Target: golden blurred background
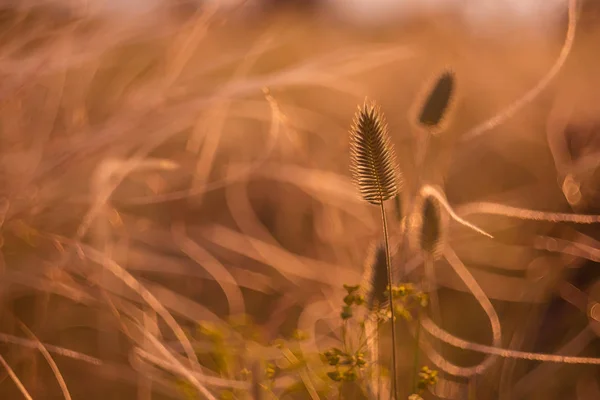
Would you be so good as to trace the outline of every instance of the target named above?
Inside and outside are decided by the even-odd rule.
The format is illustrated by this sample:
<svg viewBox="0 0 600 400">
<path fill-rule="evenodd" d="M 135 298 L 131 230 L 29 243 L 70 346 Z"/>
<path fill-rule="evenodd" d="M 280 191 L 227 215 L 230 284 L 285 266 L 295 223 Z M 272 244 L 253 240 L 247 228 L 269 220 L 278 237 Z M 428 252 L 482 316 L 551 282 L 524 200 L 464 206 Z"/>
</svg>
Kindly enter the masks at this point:
<svg viewBox="0 0 600 400">
<path fill-rule="evenodd" d="M 480 201 L 554 213 L 600 214 L 600 99 L 598 6 L 592 1 L 564 0 L 549 24 L 528 25 L 498 14 L 474 25 L 456 10 L 428 7 L 395 23 L 352 24 L 319 8 L 273 3 L 248 10 L 173 1 L 153 13 L 95 14 L 92 6 L 76 12 L 57 3 L 15 2 L 0 7 L 0 217 L 2 253 L 0 268 L 0 399 L 24 398 L 14 376 L 34 399 L 64 399 L 64 390 L 40 347 L 48 349 L 73 399 L 185 399 L 160 366 L 138 355 L 136 348 L 166 358 L 134 327 L 141 326 L 167 348 L 178 353 L 175 325 L 190 331 L 200 321 L 221 321 L 229 315 L 251 314 L 266 340 L 289 334 L 297 327 L 308 331 L 316 347 L 326 341 L 339 312 L 344 284 L 358 283 L 369 244 L 381 237 L 378 211 L 362 203 L 350 182 L 348 168 L 348 131 L 356 108 L 367 97 L 381 104 L 407 184 L 405 198 L 410 203 L 418 177 L 443 188 L 448 201 L 459 215 Z M 464 217 L 494 235 L 492 240 L 451 222 L 447 242 L 492 302 L 503 326 L 502 348 L 518 351 L 600 358 L 598 323 L 600 235 L 597 225 L 528 220 L 498 215 L 495 211 L 470 214 Z M 446 344 L 427 336 L 443 356 L 440 362 L 424 348 L 422 357 L 441 371 L 441 382 L 426 398 L 529 399 L 600 399 L 599 366 L 500 358 L 479 376 L 461 376 L 461 371 L 482 361 L 486 355 Z M 458 338 L 488 346 L 491 341 L 490 322 L 471 292 L 444 259 L 435 265 L 442 328 Z M 425 85 L 447 67 L 456 73 L 456 104 L 445 131 L 432 138 L 422 171 L 415 169 L 415 151 L 420 132 L 413 122 L 415 104 Z M 417 256 L 408 254 L 395 264 L 398 279 L 418 282 L 423 271 Z M 407 327 L 401 327 L 401 373 L 411 370 L 413 340 Z M 505 119 L 487 129 L 485 123 L 530 93 L 536 94 Z"/>
</svg>

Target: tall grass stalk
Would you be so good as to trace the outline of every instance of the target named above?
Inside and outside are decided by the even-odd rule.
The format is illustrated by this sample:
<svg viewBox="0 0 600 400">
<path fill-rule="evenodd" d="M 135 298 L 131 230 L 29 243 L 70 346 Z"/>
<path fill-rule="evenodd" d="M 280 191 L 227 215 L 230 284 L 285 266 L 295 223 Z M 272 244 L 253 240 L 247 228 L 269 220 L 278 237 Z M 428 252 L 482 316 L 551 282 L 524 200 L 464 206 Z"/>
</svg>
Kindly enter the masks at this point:
<svg viewBox="0 0 600 400">
<path fill-rule="evenodd" d="M 391 317 L 392 349 L 392 363 L 391 374 L 392 388 L 390 397 L 395 398 L 397 394 L 397 384 L 396 339 L 393 298 L 391 288 L 393 280 L 391 266 L 388 231 L 384 202 L 392 198 L 398 194 L 398 187 L 401 182 L 394 151 L 389 138 L 384 117 L 380 110 L 374 103 L 365 101 L 364 105 L 356 113 L 350 133 L 350 168 L 354 181 L 362 196 L 367 202 L 379 206 L 381 215 L 384 240 L 386 265 L 388 280 L 388 298 Z"/>
</svg>

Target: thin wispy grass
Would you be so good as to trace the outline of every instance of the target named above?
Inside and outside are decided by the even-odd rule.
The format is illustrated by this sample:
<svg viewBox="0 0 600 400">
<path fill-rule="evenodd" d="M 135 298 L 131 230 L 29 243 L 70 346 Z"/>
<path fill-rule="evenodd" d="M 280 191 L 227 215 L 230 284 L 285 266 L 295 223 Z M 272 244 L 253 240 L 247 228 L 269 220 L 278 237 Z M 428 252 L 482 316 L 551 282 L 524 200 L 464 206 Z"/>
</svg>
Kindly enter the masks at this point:
<svg viewBox="0 0 600 400">
<path fill-rule="evenodd" d="M 462 205 L 458 210 L 458 214 L 463 215 L 482 214 L 495 215 L 534 221 L 565 222 L 580 224 L 593 224 L 600 223 L 600 215 L 585 215 L 573 213 L 563 213 L 547 211 L 542 211 L 523 208 L 496 203 L 486 202 L 479 202 L 475 203 L 470 203 Z"/>
<path fill-rule="evenodd" d="M 550 69 L 535 86 L 525 93 L 522 97 L 518 99 L 503 110 L 487 120 L 479 124 L 470 130 L 461 137 L 461 141 L 469 141 L 495 128 L 507 120 L 539 96 L 542 91 L 546 89 L 559 73 L 568 58 L 574 43 L 577 24 L 579 0 L 564 0 L 567 2 L 568 14 L 568 26 L 564 42 L 559 55 L 555 62 Z"/>
<path fill-rule="evenodd" d="M 53 358 L 45 346 L 39 340 L 35 335 L 22 321 L 18 321 L 21 328 L 35 343 L 38 349 L 50 367 L 62 392 L 63 396 L 66 400 L 71 400 L 71 395 L 64 378 L 57 365 Z"/>
<path fill-rule="evenodd" d="M 523 303 L 547 301 L 530 295 L 513 296 L 528 280 L 519 278 L 516 290 L 500 272 L 469 271 L 448 247 L 451 224 L 458 223 L 482 235 L 493 247 L 494 224 L 480 219 L 481 228 L 465 219 L 477 213 L 522 220 L 591 224 L 600 222 L 599 216 L 548 212 L 492 203 L 450 204 L 442 189 L 410 177 L 416 188 L 402 191 L 394 157 L 376 157 L 390 152 L 391 140 L 357 141 L 352 156 L 361 200 L 343 173 L 342 155 L 332 151 L 346 131 L 344 107 L 371 90 L 371 72 L 410 58 L 419 69 L 423 65 L 409 45 L 358 44 L 325 32 L 315 47 L 337 47 L 335 51 L 307 49 L 302 58 L 282 66 L 279 62 L 295 52 L 294 44 L 268 30 L 255 42 L 220 32 L 214 12 L 200 12 L 185 23 L 165 22 L 131 24 L 105 23 L 103 30 L 83 29 L 86 19 L 48 34 L 43 25 L 12 39 L 3 30 L 0 100 L 2 147 L 0 218 L 2 253 L 0 269 L 6 292 L 5 307 L 17 307 L 33 293 L 36 310 L 29 340 L 0 332 L 0 340 L 9 346 L 41 350 L 66 398 L 81 389 L 76 369 L 57 367 L 50 354 L 101 369 L 107 392 L 120 380 L 143 389 L 139 396 L 175 390 L 175 378 L 189 381 L 193 394 L 216 399 L 222 392 L 251 391 L 254 399 L 284 394 L 291 387 L 302 388 L 302 396 L 324 398 L 320 390 L 327 384 L 317 361 L 286 377 L 268 378 L 266 362 L 253 364 L 251 380 L 235 371 L 222 377 L 207 368 L 199 355 L 211 351 L 211 342 L 195 338 L 192 326 L 200 320 L 221 321 L 217 312 L 197 298 L 223 290 L 231 313 L 249 312 L 273 303 L 283 292 L 287 296 L 269 333 L 285 328 L 300 310 L 297 326 L 311 334 L 298 351 L 279 351 L 277 358 L 267 347 L 258 347 L 267 361 L 299 361 L 333 343 L 340 326 L 338 297 L 342 282 L 359 283 L 362 271 L 369 276 L 363 283 L 370 311 L 394 306 L 384 293 L 392 283 L 390 246 L 395 250 L 394 264 L 403 274 L 425 259 L 427 280 L 431 287 L 431 307 L 436 303 L 436 283 L 471 293 L 485 310 L 492 329 L 493 343 L 487 346 L 455 337 L 442 329 L 438 311 L 417 316 L 431 337 L 417 338 L 429 359 L 415 358 L 416 381 L 422 364 L 432 362 L 451 377 L 489 373 L 486 363 L 470 368 L 450 364 L 445 353 L 429 351 L 432 340 L 489 356 L 563 364 L 598 364 L 597 359 L 501 349 L 497 315 L 489 298 Z M 457 117 L 451 115 L 458 80 L 449 69 L 431 79 L 414 119 L 427 135 L 438 133 Z M 535 98 L 557 77 L 573 43 L 577 1 L 570 0 L 567 40 L 554 67 L 535 89 L 494 119 L 466 134 L 463 139 L 475 138 L 509 118 Z M 535 233 L 533 248 L 597 261 L 598 245 L 579 236 L 565 238 Z M 83 345 L 84 335 L 61 335 L 78 321 L 78 311 L 87 318 L 82 325 L 101 336 L 107 332 L 119 340 L 118 354 L 104 354 L 98 342 Z M 288 225 L 304 228 L 289 233 L 297 242 L 315 240 L 305 254 L 297 254 L 276 241 L 282 210 L 295 210 Z M 270 189 L 259 196 L 277 200 L 264 209 L 256 207 L 252 184 L 259 180 L 268 181 L 268 188 L 293 185 L 309 196 L 311 204 Z M 368 256 L 365 272 L 352 267 L 363 254 L 366 240 L 374 237 L 378 225 L 363 201 L 381 207 L 384 236 Z M 378 108 L 367 102 L 360 109 L 364 118 L 352 130 L 386 131 L 380 115 Z M 20 382 L 24 397 L 37 394 L 10 355 L 2 360 L 13 382 Z M 288 131 L 299 129 L 304 159 L 286 147 L 290 160 L 279 161 Z M 393 140 L 406 146 L 403 118 L 392 118 Z M 445 254 L 465 284 L 448 285 L 447 265 L 438 257 Z M 316 239 L 304 237 L 318 225 L 329 224 L 337 226 Z M 417 236 L 416 257 L 401 245 L 408 234 Z M 387 225 L 383 202 L 394 201 L 395 218 Z M 401 96 L 404 74 L 395 75 L 394 96 Z M 131 364 L 113 365 L 113 356 L 130 356 Z M 44 297 L 57 300 L 58 307 L 44 311 Z M 34 51 L 22 51 L 39 39 L 49 39 Z M 416 209 L 422 223 L 416 228 L 409 223 Z M 374 369 L 374 379 L 389 380 L 382 369 Z M 375 364 L 390 350 L 372 351 Z M 515 393 L 534 393 L 522 389 L 529 379 L 515 385 Z M 368 369 L 357 375 L 358 388 L 369 375 Z M 322 109 L 329 96 L 336 98 L 329 110 Z M 70 350 L 66 346 L 97 354 L 98 358 Z M 551 374 L 542 368 L 535 382 Z M 125 60 L 113 54 L 127 49 Z M 239 41 L 244 50 L 227 44 Z M 379 339 L 379 330 L 366 334 Z M 371 154 L 355 150 L 371 147 Z"/>
<path fill-rule="evenodd" d="M 28 400 L 32 400 L 32 397 L 22 382 L 11 367 L 6 361 L 2 355 L 0 355 L 0 363 L 5 369 L 8 375 L 18 389 L 24 397 Z"/>
<path fill-rule="evenodd" d="M 438 327 L 429 320 L 423 319 L 423 326 L 430 334 L 447 343 L 462 349 L 475 351 L 492 356 L 536 361 L 565 364 L 600 365 L 600 358 L 594 357 L 586 357 L 568 356 L 553 354 L 546 354 L 534 352 L 528 352 L 504 349 L 500 347 L 488 346 L 470 342 L 452 335 Z M 467 370 L 461 369 L 458 374 L 456 370 L 451 372 L 458 376 L 470 376 L 471 370 Z M 480 370 L 481 366 L 476 369 Z"/>
</svg>

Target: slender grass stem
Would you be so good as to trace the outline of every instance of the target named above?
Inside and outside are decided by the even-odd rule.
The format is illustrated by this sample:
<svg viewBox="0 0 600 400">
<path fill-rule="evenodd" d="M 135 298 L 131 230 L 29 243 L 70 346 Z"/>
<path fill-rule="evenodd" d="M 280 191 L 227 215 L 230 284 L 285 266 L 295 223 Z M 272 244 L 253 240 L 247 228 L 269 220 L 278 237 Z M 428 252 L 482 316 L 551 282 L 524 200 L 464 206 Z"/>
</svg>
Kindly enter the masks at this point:
<svg viewBox="0 0 600 400">
<path fill-rule="evenodd" d="M 392 366 L 391 371 L 392 375 L 391 377 L 392 389 L 390 394 L 390 398 L 397 398 L 397 384 L 396 382 L 397 378 L 396 369 L 397 365 L 396 360 L 396 336 L 395 332 L 394 309 L 392 291 L 392 279 L 393 281 L 390 254 L 388 232 L 384 202 L 380 201 L 380 207 L 382 220 L 384 241 L 385 242 L 386 262 L 387 266 L 389 287 L 388 294 L 391 317 L 392 352 Z"/>
<path fill-rule="evenodd" d="M 377 353 L 378 355 L 375 361 L 377 363 L 376 365 L 376 369 L 375 371 L 377 375 L 377 400 L 381 400 L 382 382 L 381 375 L 381 371 L 379 363 L 379 350 L 377 349 Z M 375 326 L 376 331 L 375 335 L 377 339 L 376 344 L 377 348 L 379 346 L 379 333 L 380 323 L 378 318 L 376 321 L 376 328 Z"/>
<path fill-rule="evenodd" d="M 439 297 L 437 290 L 437 282 L 434 267 L 434 257 L 430 254 L 423 254 L 424 264 L 425 278 L 422 285 L 426 289 L 429 296 L 428 301 L 432 320 L 441 327 L 442 325 L 442 316 Z M 443 347 L 441 342 L 438 342 L 439 345 L 437 351 L 443 358 Z M 420 329 L 420 322 L 419 327 Z"/>
<path fill-rule="evenodd" d="M 415 348 L 413 366 L 413 388 L 412 393 L 418 393 L 418 386 L 419 374 L 418 376 L 419 368 L 419 344 L 421 328 L 421 310 L 418 306 L 417 313 L 417 324 L 415 336 Z"/>
<path fill-rule="evenodd" d="M 348 321 L 344 320 L 342 326 L 342 346 L 344 351 L 347 352 L 349 351 L 348 340 L 348 327 L 347 322 Z"/>
</svg>

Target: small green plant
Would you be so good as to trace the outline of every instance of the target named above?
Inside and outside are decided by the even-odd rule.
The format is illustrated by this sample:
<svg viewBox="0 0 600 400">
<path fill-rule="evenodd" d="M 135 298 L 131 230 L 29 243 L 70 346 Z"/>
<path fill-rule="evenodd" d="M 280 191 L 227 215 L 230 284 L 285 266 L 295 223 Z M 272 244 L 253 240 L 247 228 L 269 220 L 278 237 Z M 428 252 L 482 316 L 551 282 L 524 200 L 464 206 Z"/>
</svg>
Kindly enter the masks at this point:
<svg viewBox="0 0 600 400">
<path fill-rule="evenodd" d="M 247 316 L 230 318 L 226 323 L 219 324 L 206 322 L 201 322 L 195 330 L 190 333 L 190 340 L 197 345 L 197 355 L 203 366 L 222 378 L 236 384 L 217 391 L 219 399 L 242 399 L 281 398 L 296 394 L 326 395 L 331 388 L 323 383 L 329 379 L 324 365 L 320 361 L 320 354 L 305 354 L 300 345 L 308 338 L 308 334 L 297 329 L 287 338 L 278 338 L 268 343 L 264 341 L 252 320 Z M 200 399 L 197 390 L 185 379 L 175 378 L 176 385 L 183 398 L 191 400 Z"/>
<path fill-rule="evenodd" d="M 415 392 L 411 394 L 408 398 L 410 400 L 418 400 L 422 399 L 422 395 L 426 389 L 432 387 L 437 383 L 438 379 L 438 372 L 435 370 L 433 370 L 426 366 L 423 366 L 419 371 L 417 384 Z"/>
<path fill-rule="evenodd" d="M 327 372 L 328 378 L 337 383 L 348 382 L 355 382 L 363 372 L 367 363 L 365 357 L 364 350 L 364 346 L 360 345 L 356 348 L 353 348 L 348 339 L 348 331 L 349 323 L 356 315 L 356 308 L 365 304 L 364 296 L 360 292 L 360 286 L 355 286 L 343 285 L 348 294 L 344 297 L 342 309 L 340 315 L 342 322 L 342 331 L 341 348 L 334 347 L 326 351 L 322 354 L 323 361 L 333 369 Z"/>
<path fill-rule="evenodd" d="M 428 305 L 428 295 L 408 282 L 383 289 L 380 298 L 387 299 L 392 298 L 394 302 L 393 315 L 389 310 L 386 303 L 380 303 L 374 300 L 372 287 L 364 287 L 360 285 L 343 285 L 346 292 L 340 312 L 340 317 L 342 324 L 341 337 L 339 346 L 329 348 L 321 354 L 321 359 L 329 368 L 327 376 L 333 383 L 337 384 L 340 394 L 344 383 L 355 382 L 367 393 L 381 395 L 381 380 L 382 372 L 380 368 L 377 346 L 378 328 L 379 324 L 400 318 L 406 321 L 412 321 L 415 314 Z M 369 329 L 374 323 L 375 329 Z"/>
</svg>

